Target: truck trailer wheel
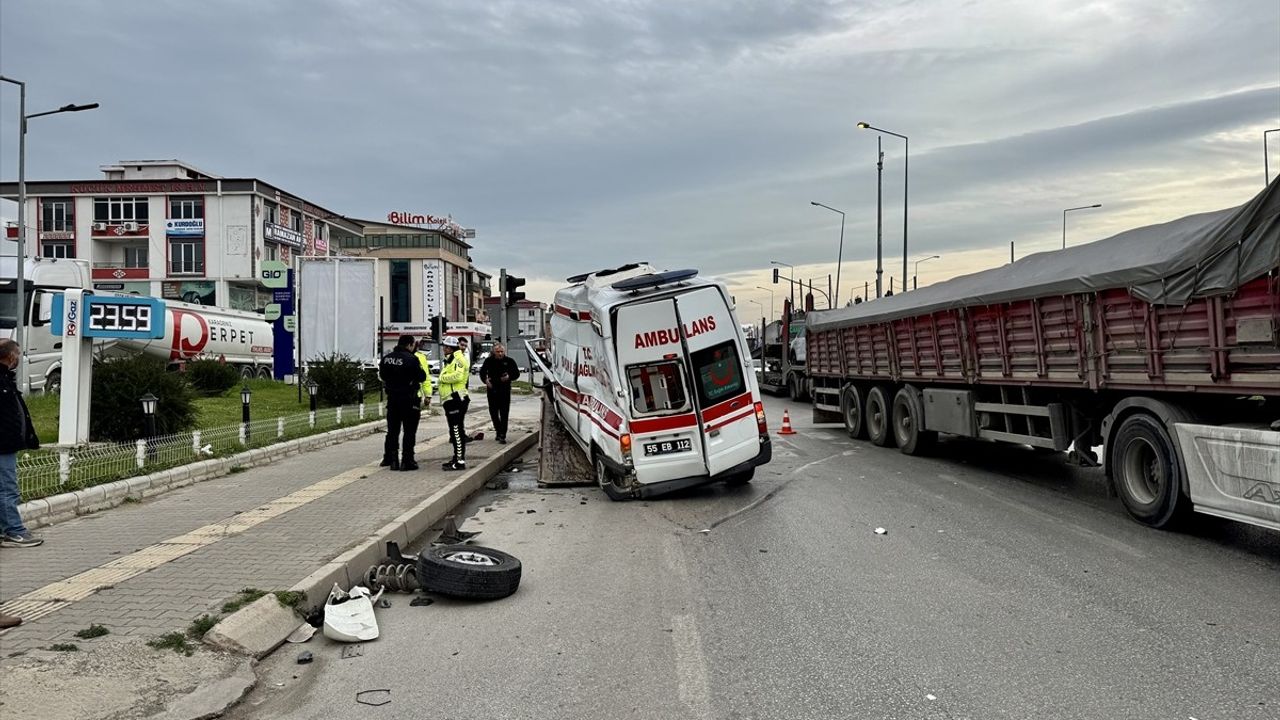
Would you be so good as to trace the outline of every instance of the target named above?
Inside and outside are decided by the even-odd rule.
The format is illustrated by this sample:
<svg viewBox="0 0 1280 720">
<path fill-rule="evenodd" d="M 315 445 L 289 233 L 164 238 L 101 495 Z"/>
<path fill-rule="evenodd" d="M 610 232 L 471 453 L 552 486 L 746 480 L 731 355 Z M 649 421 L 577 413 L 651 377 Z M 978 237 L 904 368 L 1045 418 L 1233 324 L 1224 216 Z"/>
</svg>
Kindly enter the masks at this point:
<svg viewBox="0 0 1280 720">
<path fill-rule="evenodd" d="M 253 379 L 256 374 L 254 366 L 250 365 L 241 365 L 239 368 L 239 372 L 242 379 L 245 380 Z"/>
<path fill-rule="evenodd" d="M 628 495 L 616 485 L 614 475 L 608 468 L 601 453 L 595 452 L 593 462 L 597 484 L 612 501 L 621 501 L 629 499 Z"/>
<path fill-rule="evenodd" d="M 865 406 L 865 421 L 868 437 L 873 444 L 882 447 L 892 447 L 894 440 L 894 435 L 892 430 L 891 409 L 887 393 L 884 386 L 877 385 L 868 390 Z"/>
<path fill-rule="evenodd" d="M 473 599 L 499 599 L 513 594 L 518 588 L 522 572 L 521 561 L 506 553 L 485 547 L 464 545 L 445 545 L 432 547 L 419 554 L 417 572 L 419 583 L 424 590 L 454 597 Z"/>
<path fill-rule="evenodd" d="M 47 376 L 44 388 L 44 393 L 49 394 L 56 395 L 60 394 L 62 385 L 61 378 L 61 374 L 60 370 L 55 370 Z"/>
<path fill-rule="evenodd" d="M 901 452 L 910 455 L 917 455 L 927 452 L 936 441 L 937 433 L 924 430 L 923 402 L 919 391 L 913 387 L 909 386 L 900 389 L 895 396 L 893 407 L 893 434 Z"/>
<path fill-rule="evenodd" d="M 1117 492 L 1129 513 L 1141 523 L 1157 528 L 1171 527 L 1185 516 L 1189 507 L 1189 501 L 1182 491 L 1183 471 L 1173 442 L 1162 422 L 1144 411 L 1125 417 L 1115 434 L 1112 448 L 1108 448 L 1106 453 Z"/>
<path fill-rule="evenodd" d="M 865 409 L 864 396 L 861 390 L 855 385 L 849 385 L 843 391 L 841 395 L 842 414 L 847 433 L 851 439 L 865 439 L 867 432 L 865 418 Z"/>
<path fill-rule="evenodd" d="M 272 366 L 260 365 L 257 369 L 257 376 L 259 379 L 268 380 L 272 379 L 273 375 Z"/>
</svg>

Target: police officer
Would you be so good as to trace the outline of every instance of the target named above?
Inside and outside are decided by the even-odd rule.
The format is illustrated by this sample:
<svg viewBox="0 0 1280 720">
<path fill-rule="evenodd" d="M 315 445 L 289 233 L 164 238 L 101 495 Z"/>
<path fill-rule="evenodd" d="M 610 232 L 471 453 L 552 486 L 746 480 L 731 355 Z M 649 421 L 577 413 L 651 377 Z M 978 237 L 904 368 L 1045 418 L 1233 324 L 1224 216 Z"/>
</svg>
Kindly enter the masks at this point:
<svg viewBox="0 0 1280 720">
<path fill-rule="evenodd" d="M 422 404 L 421 392 L 423 383 L 429 383 L 429 376 L 423 369 L 413 350 L 415 339 L 412 335 L 402 335 L 393 351 L 383 356 L 379 365 L 379 374 L 387 394 L 387 434 L 381 466 L 389 466 L 391 470 L 415 470 L 419 468 L 414 458 L 414 449 Z M 397 444 L 400 454 L 397 458 Z"/>
<path fill-rule="evenodd" d="M 459 338 L 447 336 L 442 341 L 448 356 L 442 365 L 438 381 L 439 394 L 449 430 L 453 454 L 452 460 L 441 465 L 444 471 L 458 471 L 466 469 L 465 456 L 465 445 L 468 440 L 465 436 L 464 424 L 466 411 L 470 403 L 470 399 L 467 393 L 467 383 L 470 372 L 470 363 L 464 350 L 460 348 Z"/>
<path fill-rule="evenodd" d="M 418 344 L 418 348 L 415 354 L 424 373 L 426 378 L 421 385 L 420 395 L 422 399 L 422 406 L 425 408 L 430 406 L 434 388 L 430 370 L 429 357 L 430 338 L 423 338 Z"/>
</svg>

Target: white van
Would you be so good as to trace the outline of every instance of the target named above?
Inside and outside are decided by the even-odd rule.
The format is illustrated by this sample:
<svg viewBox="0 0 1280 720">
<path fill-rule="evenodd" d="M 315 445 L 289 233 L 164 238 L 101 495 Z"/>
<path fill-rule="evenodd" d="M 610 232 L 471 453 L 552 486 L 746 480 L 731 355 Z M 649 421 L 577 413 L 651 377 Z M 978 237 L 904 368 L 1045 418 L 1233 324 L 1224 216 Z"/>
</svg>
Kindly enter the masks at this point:
<svg viewBox="0 0 1280 720">
<path fill-rule="evenodd" d="M 745 339 L 723 284 L 698 277 L 696 270 L 661 272 L 648 265 L 636 264 L 569 278 L 572 285 L 556 292 L 549 354 L 543 358 L 557 415 L 591 462 L 598 483 L 611 499 L 644 497 L 718 481 L 739 485 L 750 481 L 756 467 L 771 460 L 771 445 L 759 389 Z M 530 358 L 539 357 L 530 347 Z"/>
</svg>

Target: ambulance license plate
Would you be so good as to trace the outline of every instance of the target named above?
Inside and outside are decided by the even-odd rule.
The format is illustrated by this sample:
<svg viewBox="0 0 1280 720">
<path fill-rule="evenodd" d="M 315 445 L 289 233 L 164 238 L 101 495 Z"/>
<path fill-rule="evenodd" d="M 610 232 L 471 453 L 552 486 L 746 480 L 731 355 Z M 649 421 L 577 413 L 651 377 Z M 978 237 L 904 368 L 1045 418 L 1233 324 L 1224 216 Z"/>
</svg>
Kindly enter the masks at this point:
<svg viewBox="0 0 1280 720">
<path fill-rule="evenodd" d="M 679 439 L 678 440 L 649 443 L 644 443 L 644 452 L 645 456 L 652 456 L 692 451 L 691 439 Z"/>
</svg>

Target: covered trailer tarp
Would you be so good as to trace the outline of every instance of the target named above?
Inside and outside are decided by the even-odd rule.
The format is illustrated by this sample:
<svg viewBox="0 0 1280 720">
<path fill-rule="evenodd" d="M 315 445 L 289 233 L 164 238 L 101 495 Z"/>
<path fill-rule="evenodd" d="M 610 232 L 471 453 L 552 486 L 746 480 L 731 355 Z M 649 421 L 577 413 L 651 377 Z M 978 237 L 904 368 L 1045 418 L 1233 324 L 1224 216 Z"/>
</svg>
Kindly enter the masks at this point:
<svg viewBox="0 0 1280 720">
<path fill-rule="evenodd" d="M 807 326 L 814 331 L 845 325 L 887 321 L 961 307 L 989 305 L 1052 295 L 1065 295 L 1126 287 L 1135 297 L 1159 305 L 1182 305 L 1195 298 L 1227 293 L 1245 283 L 1280 267 L 1280 177 L 1249 202 L 1236 208 L 1193 215 L 1162 224 L 1134 229 L 1096 242 L 1062 250 L 1031 255 L 1009 265 L 956 278 L 921 289 L 852 306 L 809 313 Z"/>
</svg>

